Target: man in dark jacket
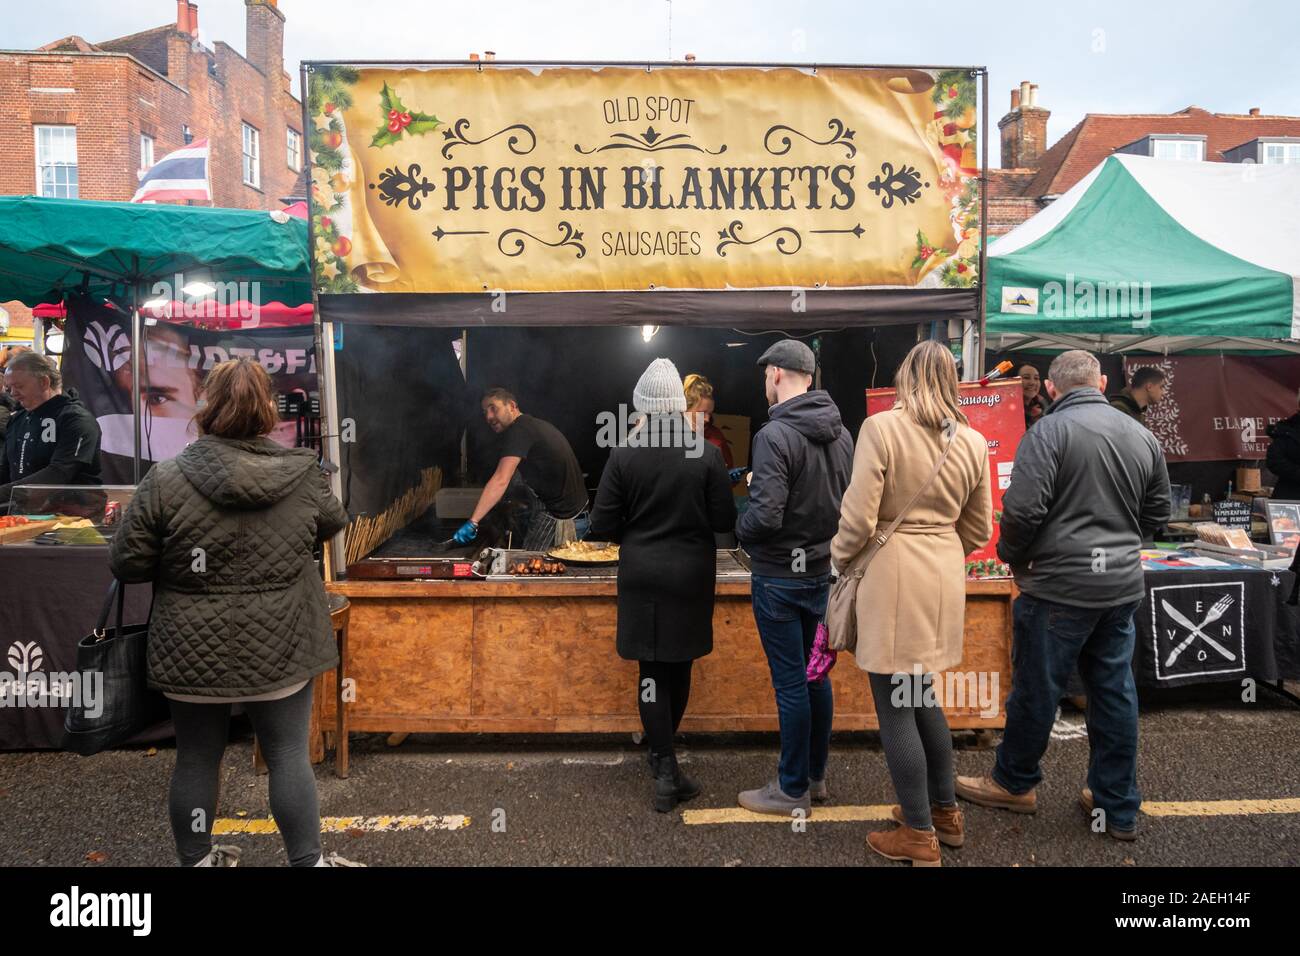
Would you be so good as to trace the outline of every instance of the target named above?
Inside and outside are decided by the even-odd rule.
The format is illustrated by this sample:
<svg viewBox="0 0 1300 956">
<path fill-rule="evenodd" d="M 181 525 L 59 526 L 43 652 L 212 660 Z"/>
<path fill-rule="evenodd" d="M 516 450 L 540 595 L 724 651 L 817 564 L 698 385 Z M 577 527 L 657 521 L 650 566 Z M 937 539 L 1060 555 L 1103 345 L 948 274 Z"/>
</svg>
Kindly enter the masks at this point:
<svg viewBox="0 0 1300 956">
<path fill-rule="evenodd" d="M 1271 439 L 1266 458 L 1266 466 L 1278 479 L 1272 493 L 1273 498 L 1279 500 L 1300 500 L 1300 412 L 1288 418 L 1274 423 L 1268 427 L 1267 432 Z"/>
<path fill-rule="evenodd" d="M 93 415 L 73 395 L 61 392 L 61 373 L 53 361 L 35 352 L 24 352 L 15 356 L 7 363 L 4 374 L 5 385 L 23 409 L 11 417 L 5 435 L 3 452 L 0 456 L 0 504 L 9 503 L 14 485 L 22 484 L 59 485 L 100 483 L 100 429 Z"/>
<path fill-rule="evenodd" d="M 772 674 L 780 723 L 781 751 L 778 779 L 739 795 L 740 806 L 755 812 L 789 815 L 797 810 L 809 813 L 811 799 L 826 800 L 825 772 L 833 712 L 830 681 L 807 682 L 806 668 L 818 623 L 825 612 L 830 584 L 830 542 L 838 528 L 840 503 L 852 475 L 853 441 L 828 393 L 810 389 L 816 359 L 804 343 L 788 339 L 774 344 L 757 361 L 765 370 L 765 392 L 770 405 L 769 423 L 756 433 L 753 444 L 749 505 L 738 521 L 736 536 L 751 558 L 751 590 L 755 619 Z"/>
<path fill-rule="evenodd" d="M 1140 423 L 1145 424 L 1144 417 L 1147 408 L 1160 402 L 1164 399 L 1166 384 L 1165 374 L 1158 368 L 1149 366 L 1140 368 L 1134 372 L 1129 386 L 1118 393 L 1110 399 L 1111 406 L 1121 411 Z"/>
<path fill-rule="evenodd" d="M 1007 703 L 1007 723 L 991 777 L 958 777 L 957 795 L 982 805 L 1033 813 L 1036 809 L 1035 789 L 1042 776 L 1040 764 L 1067 680 L 1077 665 L 1087 691 L 1087 719 L 1091 751 L 1088 784 L 1080 799 L 1089 814 L 1101 809 L 1106 830 L 1116 839 L 1134 840 L 1140 796 L 1136 780 L 1137 700 L 1132 665 L 1135 646 L 1134 615 L 1145 594 L 1140 547 L 1170 515 L 1170 485 L 1160 447 L 1151 432 L 1109 406 L 1103 394 L 1106 380 L 1094 355 L 1070 350 L 1052 362 L 1047 387 L 1053 406 L 1019 444 L 1010 485 L 1004 496 L 997 555 L 1012 567 L 1020 593 L 1014 608 L 1013 684 Z"/>
</svg>

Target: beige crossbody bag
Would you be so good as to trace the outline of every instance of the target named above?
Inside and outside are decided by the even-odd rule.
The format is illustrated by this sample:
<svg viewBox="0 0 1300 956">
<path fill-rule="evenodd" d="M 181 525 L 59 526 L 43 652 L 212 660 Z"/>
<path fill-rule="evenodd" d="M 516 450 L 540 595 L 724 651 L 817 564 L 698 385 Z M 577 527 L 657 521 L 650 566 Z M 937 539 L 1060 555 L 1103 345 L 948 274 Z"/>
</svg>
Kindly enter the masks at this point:
<svg viewBox="0 0 1300 956">
<path fill-rule="evenodd" d="M 932 485 L 951 449 L 956 435 L 954 430 L 928 477 L 886 529 L 873 537 L 861 553 L 838 578 L 833 584 L 829 595 L 825 620 L 828 633 L 828 646 L 835 651 L 855 652 L 857 639 L 856 594 L 860 582 L 872 559 L 888 541 L 919 498 Z"/>
</svg>

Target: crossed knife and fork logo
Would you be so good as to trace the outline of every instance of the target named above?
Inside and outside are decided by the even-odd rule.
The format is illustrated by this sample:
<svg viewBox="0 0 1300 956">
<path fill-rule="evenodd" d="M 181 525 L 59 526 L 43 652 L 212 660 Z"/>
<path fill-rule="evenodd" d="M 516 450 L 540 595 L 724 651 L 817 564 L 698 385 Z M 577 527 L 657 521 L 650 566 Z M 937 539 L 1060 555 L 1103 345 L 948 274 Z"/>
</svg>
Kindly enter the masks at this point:
<svg viewBox="0 0 1300 956">
<path fill-rule="evenodd" d="M 1232 597 L 1223 595 L 1210 609 L 1200 624 L 1193 624 L 1191 620 L 1183 614 L 1166 599 L 1161 598 L 1161 603 L 1168 616 L 1178 624 L 1189 629 L 1190 633 L 1171 652 L 1165 662 L 1165 667 L 1171 666 L 1196 638 L 1202 639 L 1229 661 L 1235 661 L 1236 657 L 1232 652 L 1206 634 L 1203 629 L 1224 615 L 1234 602 Z"/>
</svg>

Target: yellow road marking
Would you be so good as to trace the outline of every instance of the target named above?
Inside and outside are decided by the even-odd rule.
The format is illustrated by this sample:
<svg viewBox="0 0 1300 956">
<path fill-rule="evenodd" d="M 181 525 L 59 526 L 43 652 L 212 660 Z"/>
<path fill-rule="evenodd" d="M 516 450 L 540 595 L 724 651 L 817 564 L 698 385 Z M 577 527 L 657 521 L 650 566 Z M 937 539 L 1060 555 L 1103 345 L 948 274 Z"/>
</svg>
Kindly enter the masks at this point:
<svg viewBox="0 0 1300 956">
<path fill-rule="evenodd" d="M 789 825 L 795 817 L 789 815 L 759 814 L 738 807 L 730 808 L 687 810 L 683 811 L 683 822 L 689 824 L 774 823 Z M 891 818 L 891 805 L 872 805 L 868 806 L 843 806 L 815 807 L 807 820 L 817 822 L 854 822 L 887 820 Z"/>
<path fill-rule="evenodd" d="M 1300 813 L 1300 798 L 1274 799 L 1150 802 L 1144 802 L 1140 808 L 1143 813 L 1150 816 L 1208 816 Z"/>
<path fill-rule="evenodd" d="M 470 827 L 471 817 L 463 815 L 429 816 L 403 815 L 388 815 L 371 817 L 352 816 L 344 817 L 322 817 L 321 828 L 324 833 L 358 830 L 369 832 L 391 832 L 415 830 L 458 830 Z M 268 818 L 221 818 L 216 821 L 213 831 L 214 835 L 247 834 L 264 835 L 279 833 L 275 820 Z"/>
<path fill-rule="evenodd" d="M 1188 817 L 1300 813 L 1300 797 L 1273 799 L 1219 800 L 1213 801 L 1145 801 L 1141 807 L 1141 813 L 1153 817 Z M 750 823 L 776 823 L 789 825 L 794 818 L 788 815 L 759 814 L 737 807 L 726 808 L 683 810 L 683 823 L 691 825 L 704 825 Z M 840 806 L 814 807 L 807 822 L 869 822 L 891 820 L 891 805 Z"/>
</svg>

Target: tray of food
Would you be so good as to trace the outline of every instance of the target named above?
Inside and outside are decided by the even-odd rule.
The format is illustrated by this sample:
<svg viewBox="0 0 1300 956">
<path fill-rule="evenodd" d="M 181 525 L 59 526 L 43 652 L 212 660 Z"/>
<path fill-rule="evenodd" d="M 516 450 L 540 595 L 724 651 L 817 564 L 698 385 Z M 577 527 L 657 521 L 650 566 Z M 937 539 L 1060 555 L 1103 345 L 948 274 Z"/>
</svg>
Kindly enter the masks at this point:
<svg viewBox="0 0 1300 956">
<path fill-rule="evenodd" d="M 562 562 L 541 556 L 522 556 L 508 559 L 504 573 L 511 575 L 555 575 L 564 574 L 566 569 Z"/>
<path fill-rule="evenodd" d="M 28 541 L 57 525 L 59 519 L 55 516 L 37 516 L 33 517 L 19 516 L 1 516 L 0 521 L 0 544 L 11 544 Z"/>
<path fill-rule="evenodd" d="M 551 550 L 547 556 L 554 559 L 580 566 L 607 566 L 617 564 L 619 559 L 619 546 L 608 542 L 575 541 L 563 547 Z"/>
</svg>

